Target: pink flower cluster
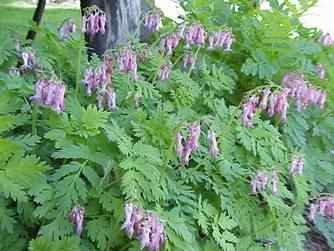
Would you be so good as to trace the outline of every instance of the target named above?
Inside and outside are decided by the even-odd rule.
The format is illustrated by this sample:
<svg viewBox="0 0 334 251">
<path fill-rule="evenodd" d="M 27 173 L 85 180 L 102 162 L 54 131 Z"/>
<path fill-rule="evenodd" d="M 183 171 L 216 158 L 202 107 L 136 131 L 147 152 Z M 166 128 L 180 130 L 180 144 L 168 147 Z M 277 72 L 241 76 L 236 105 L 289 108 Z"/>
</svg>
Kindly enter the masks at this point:
<svg viewBox="0 0 334 251">
<path fill-rule="evenodd" d="M 84 216 L 85 212 L 84 208 L 77 206 L 73 208 L 69 215 L 69 219 L 70 223 L 71 223 L 75 226 L 75 230 L 76 234 L 80 236 L 82 232 L 83 228 Z"/>
<path fill-rule="evenodd" d="M 324 92 L 312 86 L 307 86 L 305 82 L 302 74 L 292 73 L 286 73 L 282 81 L 283 89 L 273 92 L 268 88 L 265 88 L 260 91 L 260 96 L 254 95 L 252 96 L 242 104 L 242 112 L 241 121 L 244 126 L 251 129 L 253 126 L 252 120 L 258 108 L 266 112 L 269 117 L 272 117 L 276 114 L 278 114 L 281 122 L 285 122 L 287 120 L 288 98 L 291 97 L 295 103 L 298 111 L 301 111 L 305 109 L 310 105 L 320 106 L 318 107 L 323 110 L 327 94 Z"/>
<path fill-rule="evenodd" d="M 97 90 L 98 88 L 102 88 L 104 87 L 107 80 L 107 78 L 105 68 L 102 64 L 100 67 L 96 68 L 88 68 L 85 72 L 83 83 L 86 89 L 86 94 L 87 96 L 91 96 L 93 92 Z"/>
<path fill-rule="evenodd" d="M 86 95 L 91 96 L 93 91 L 97 91 L 96 99 L 97 107 L 99 108 L 107 106 L 109 111 L 114 111 L 117 109 L 116 104 L 116 94 L 111 87 L 112 75 L 112 58 L 108 55 L 104 55 L 102 64 L 98 67 L 94 69 L 95 68 L 90 68 L 86 70 L 85 77 L 83 81 L 86 88 Z"/>
<path fill-rule="evenodd" d="M 231 51 L 231 47 L 233 42 L 233 34 L 229 31 L 217 31 L 219 32 L 215 32 L 208 37 L 208 49 L 211 50 L 221 48 L 225 49 L 223 50 L 225 51 Z"/>
<path fill-rule="evenodd" d="M 137 56 L 130 50 L 126 48 L 124 48 L 120 53 L 117 60 L 119 69 L 120 72 L 127 73 L 132 72 L 134 81 L 135 80 L 138 80 L 137 69 Z"/>
<path fill-rule="evenodd" d="M 281 122 L 285 122 L 287 118 L 288 101 L 289 89 L 285 88 L 277 92 L 272 93 L 269 88 L 264 88 L 266 89 L 261 90 L 261 97 L 251 96 L 242 106 L 242 114 L 241 121 L 243 125 L 247 128 L 252 128 L 253 126 L 252 119 L 256 112 L 257 108 L 261 109 L 261 110 L 266 112 L 269 117 L 273 117 L 277 113 L 280 117 Z"/>
<path fill-rule="evenodd" d="M 307 86 L 304 80 L 303 74 L 291 73 L 287 73 L 283 78 L 282 85 L 290 90 L 289 96 L 292 97 L 296 105 L 297 111 L 301 111 L 305 109 L 310 105 L 320 106 L 318 107 L 323 110 L 327 95 L 326 93 L 312 86 Z"/>
<path fill-rule="evenodd" d="M 208 134 L 208 138 L 207 138 L 209 149 L 209 151 L 208 152 L 210 157 L 214 159 L 218 157 L 219 153 L 219 150 L 216 138 L 215 132 L 211 129 L 209 129 Z"/>
<path fill-rule="evenodd" d="M 180 40 L 180 34 L 178 33 L 174 33 L 170 34 L 161 39 L 160 44 L 160 50 L 166 54 L 167 55 L 171 55 L 176 48 Z"/>
<path fill-rule="evenodd" d="M 301 157 L 294 156 L 291 162 L 289 170 L 289 175 L 294 176 L 299 176 L 303 174 L 304 164 L 304 159 Z"/>
<path fill-rule="evenodd" d="M 266 173 L 259 171 L 258 171 L 256 175 L 251 181 L 251 193 L 254 194 L 258 193 L 259 192 L 264 192 L 267 188 L 269 184 L 269 177 Z M 271 188 L 272 192 L 274 195 L 277 194 L 278 190 L 277 186 L 278 184 L 278 175 L 276 170 L 273 170 L 271 176 Z"/>
<path fill-rule="evenodd" d="M 59 38 L 63 40 L 66 40 L 70 38 L 71 33 L 74 33 L 76 31 L 76 27 L 75 23 L 73 19 L 68 19 L 63 22 L 63 24 L 59 27 L 58 32 Z"/>
<path fill-rule="evenodd" d="M 106 17 L 104 12 L 95 5 L 93 6 L 88 7 L 84 10 L 84 14 L 82 17 L 82 32 L 89 34 L 94 36 L 95 34 L 100 33 L 105 33 L 106 29 Z"/>
<path fill-rule="evenodd" d="M 83 83 L 86 89 L 86 94 L 87 96 L 91 96 L 93 92 L 99 89 L 105 89 L 107 85 L 111 84 L 112 70 L 112 59 L 109 55 L 105 55 L 102 63 L 99 67 L 95 68 L 89 68 L 86 70 L 84 78 Z"/>
<path fill-rule="evenodd" d="M 49 107 L 53 110 L 57 112 L 61 112 L 64 111 L 64 102 L 65 86 L 60 82 L 53 81 L 49 80 L 38 80 L 35 85 L 35 92 L 34 96 L 30 97 L 31 101 L 35 102 L 41 105 Z"/>
<path fill-rule="evenodd" d="M 190 158 L 191 154 L 197 150 L 199 146 L 199 139 L 201 132 L 200 124 L 195 122 L 188 129 L 188 138 L 184 141 L 180 132 L 177 132 L 175 140 L 176 144 L 176 152 L 177 156 L 181 159 L 181 163 L 184 165 L 188 165 L 189 163 Z M 211 129 L 209 129 L 208 132 L 207 143 L 208 141 L 208 155 L 213 159 L 217 158 L 219 154 L 219 150 L 216 138 L 215 132 Z"/>
<path fill-rule="evenodd" d="M 319 41 L 323 46 L 328 47 L 332 46 L 334 42 L 330 34 L 331 33 L 325 33 L 321 34 L 321 35 L 319 39 Z"/>
<path fill-rule="evenodd" d="M 322 216 L 327 218 L 334 219 L 334 197 L 324 197 L 320 199 L 319 199 L 316 204 L 311 204 L 310 208 L 309 219 L 313 221 L 314 221 L 315 217 L 317 214 L 318 213 Z"/>
<path fill-rule="evenodd" d="M 164 244 L 166 237 L 165 238 L 164 225 L 160 221 L 157 215 L 148 212 L 144 212 L 131 203 L 126 203 L 124 207 L 124 211 L 125 219 L 122 227 L 126 232 L 129 238 L 135 238 L 139 240 L 141 249 L 147 247 L 149 251 L 159 251 Z"/>
<path fill-rule="evenodd" d="M 188 137 L 184 146 L 183 142 L 183 138 L 180 132 L 179 131 L 176 135 L 176 152 L 178 157 L 180 158 L 183 165 L 189 165 L 190 155 L 197 150 L 199 146 L 198 143 L 201 131 L 200 124 L 195 122 L 188 129 L 189 136 Z"/>
<path fill-rule="evenodd" d="M 191 45 L 197 45 L 201 46 L 205 44 L 205 38 L 206 34 L 204 29 L 202 25 L 198 24 L 195 23 L 195 24 L 190 25 L 184 34 L 185 44 L 186 42 L 186 47 L 190 49 Z"/>
<path fill-rule="evenodd" d="M 160 69 L 158 79 L 162 81 L 167 80 L 168 80 L 170 76 L 171 70 L 172 65 L 169 63 L 165 64 L 162 64 L 160 67 Z"/>
<path fill-rule="evenodd" d="M 144 22 L 144 26 L 151 32 L 155 32 L 159 30 L 160 20 L 160 15 L 158 14 L 153 14 L 146 16 Z"/>
</svg>

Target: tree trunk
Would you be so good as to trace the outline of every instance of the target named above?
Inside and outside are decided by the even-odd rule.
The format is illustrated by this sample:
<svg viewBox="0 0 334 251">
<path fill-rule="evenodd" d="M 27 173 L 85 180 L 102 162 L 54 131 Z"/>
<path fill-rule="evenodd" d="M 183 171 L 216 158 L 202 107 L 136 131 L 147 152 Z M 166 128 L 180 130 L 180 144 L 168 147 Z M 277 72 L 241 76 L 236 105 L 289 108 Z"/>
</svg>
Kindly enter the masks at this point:
<svg viewBox="0 0 334 251">
<path fill-rule="evenodd" d="M 81 12 L 86 6 L 96 5 L 105 12 L 107 19 L 106 30 L 106 34 L 97 34 L 94 36 L 85 35 L 87 45 L 89 54 L 95 53 L 100 56 L 104 53 L 106 49 L 114 48 L 118 45 L 126 44 L 130 36 L 135 34 L 139 28 L 139 34 L 142 38 L 146 35 L 142 33 L 143 29 L 140 26 L 140 20 L 143 15 L 148 9 L 147 5 L 144 2 L 144 0 L 81 0 Z"/>
</svg>

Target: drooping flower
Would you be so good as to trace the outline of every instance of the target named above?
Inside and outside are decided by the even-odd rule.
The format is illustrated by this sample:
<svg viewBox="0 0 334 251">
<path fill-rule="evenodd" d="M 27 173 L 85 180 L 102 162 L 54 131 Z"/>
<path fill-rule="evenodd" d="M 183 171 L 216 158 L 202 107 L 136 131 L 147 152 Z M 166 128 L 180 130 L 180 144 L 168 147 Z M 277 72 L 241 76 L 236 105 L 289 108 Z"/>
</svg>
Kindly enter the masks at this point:
<svg viewBox="0 0 334 251">
<path fill-rule="evenodd" d="M 266 88 L 261 91 L 261 97 L 260 102 L 258 106 L 258 107 L 264 111 L 267 109 L 268 105 L 268 100 L 271 93 L 271 92 L 270 88 Z"/>
<path fill-rule="evenodd" d="M 192 24 L 185 32 L 184 37 L 187 49 L 188 47 L 189 49 L 191 45 L 197 45 L 201 46 L 205 44 L 205 31 L 202 25 L 198 24 Z"/>
<path fill-rule="evenodd" d="M 190 53 L 188 53 L 184 55 L 183 60 L 183 67 L 184 69 L 188 69 L 193 68 L 195 64 L 195 60 L 192 54 Z"/>
<path fill-rule="evenodd" d="M 63 23 L 58 29 L 58 35 L 61 40 L 66 40 L 70 38 L 71 34 L 75 32 L 76 31 L 76 27 L 75 23 L 73 19 L 69 18 L 70 19 L 66 19 Z"/>
<path fill-rule="evenodd" d="M 82 23 L 82 32 L 95 36 L 98 33 L 105 33 L 106 25 L 106 17 L 104 11 L 103 11 L 95 5 L 88 7 L 83 10 Z"/>
<path fill-rule="evenodd" d="M 315 68 L 316 72 L 321 80 L 324 80 L 326 76 L 326 72 L 325 67 L 321 64 L 317 64 Z"/>
<path fill-rule="evenodd" d="M 36 65 L 36 61 L 34 53 L 30 50 L 26 50 L 21 53 L 21 55 L 23 62 L 22 66 L 20 68 L 21 71 L 32 70 L 34 69 Z"/>
<path fill-rule="evenodd" d="M 233 34 L 229 31 L 219 31 L 211 34 L 208 38 L 208 49 L 210 50 L 222 48 L 225 51 L 231 51 L 231 47 L 233 42 Z"/>
<path fill-rule="evenodd" d="M 190 135 L 187 142 L 186 143 L 186 147 L 188 147 L 192 149 L 192 151 L 196 151 L 198 149 L 199 145 L 198 143 L 200 135 L 201 130 L 200 125 L 201 124 L 194 122 L 188 129 L 188 131 Z"/>
<path fill-rule="evenodd" d="M 294 176 L 299 176 L 303 174 L 304 164 L 304 159 L 300 157 L 294 156 L 291 162 L 289 170 L 289 175 Z"/>
<path fill-rule="evenodd" d="M 251 181 L 251 192 L 252 194 L 256 194 L 258 192 L 264 192 L 266 190 L 268 183 L 269 178 L 268 177 L 264 172 L 258 171 L 256 175 Z"/>
<path fill-rule="evenodd" d="M 53 110 L 57 112 L 61 112 L 64 111 L 64 102 L 65 86 L 60 82 L 49 80 L 38 80 L 35 84 L 35 94 L 30 99 L 34 102 L 39 104 L 40 105 L 49 107 Z"/>
<path fill-rule="evenodd" d="M 132 72 L 133 78 L 134 80 L 138 80 L 137 69 L 137 59 L 136 54 L 135 54 L 130 50 L 126 48 L 124 48 L 120 53 L 117 60 L 118 64 L 119 70 L 120 71 L 124 73 L 128 73 Z"/>
<path fill-rule="evenodd" d="M 137 234 L 136 231 L 139 227 L 142 220 L 144 216 L 141 210 L 133 205 L 132 203 L 126 203 L 124 207 L 124 210 L 125 220 L 121 228 L 125 230 L 125 231 L 129 237 L 130 238 L 132 238 L 134 234 Z"/>
<path fill-rule="evenodd" d="M 181 158 L 181 161 L 183 165 L 189 165 L 190 155 L 198 149 L 199 145 L 198 140 L 199 142 L 200 133 L 201 131 L 200 124 L 195 122 L 188 129 L 188 137 L 184 145 L 182 143 L 182 137 L 179 131 L 176 135 L 176 151 L 177 155 Z"/>
<path fill-rule="evenodd" d="M 288 97 L 291 89 L 285 88 L 284 89 L 280 91 L 277 95 L 276 103 L 275 105 L 274 112 L 280 115 L 280 120 L 281 122 L 285 122 L 287 119 L 287 110 L 289 105 L 288 104 Z"/>
<path fill-rule="evenodd" d="M 252 118 L 254 117 L 256 110 L 256 109 L 258 102 L 258 98 L 255 96 L 251 96 L 242 106 L 242 112 L 241 121 L 243 125 L 247 128 L 251 128 L 253 127 Z"/>
<path fill-rule="evenodd" d="M 165 53 L 167 55 L 172 55 L 173 52 L 176 48 L 179 42 L 180 38 L 180 34 L 178 33 L 174 33 L 167 35 L 168 36 L 162 38 L 160 42 L 160 47 L 161 51 Z"/>
<path fill-rule="evenodd" d="M 156 13 L 154 14 L 152 14 L 145 17 L 144 22 L 144 26 L 151 32 L 155 32 L 159 30 L 159 26 L 161 21 L 160 20 L 160 15 Z"/>
<path fill-rule="evenodd" d="M 75 227 L 75 233 L 80 236 L 82 232 L 83 228 L 84 216 L 85 211 L 84 208 L 77 206 L 73 208 L 69 215 L 69 220 Z"/>
<path fill-rule="evenodd" d="M 278 182 L 278 175 L 276 170 L 274 170 L 273 169 L 271 178 L 272 188 L 272 192 L 275 196 L 276 195 L 278 191 L 278 186 L 277 188 Z"/>
<path fill-rule="evenodd" d="M 282 86 L 293 89 L 301 85 L 305 85 L 304 75 L 302 74 L 296 73 L 292 73 L 290 72 L 285 74 L 282 80 Z"/>
<path fill-rule="evenodd" d="M 217 158 L 218 154 L 219 154 L 219 150 L 216 138 L 215 133 L 212 129 L 209 129 L 208 134 L 208 142 L 209 150 L 208 152 L 210 157 L 214 159 Z"/>
<path fill-rule="evenodd" d="M 111 88 L 107 88 L 107 89 L 99 91 L 96 96 L 96 104 L 99 109 L 106 106 L 109 111 L 116 111 L 117 109 L 116 99 L 116 95 L 115 91 Z"/>
<path fill-rule="evenodd" d="M 325 33 L 321 34 L 321 35 L 319 39 L 319 42 L 325 47 L 329 47 L 333 45 L 334 42 L 330 34 L 331 33 Z"/>
<path fill-rule="evenodd" d="M 158 77 L 160 81 L 168 80 L 170 76 L 171 70 L 171 64 L 169 63 L 165 64 L 163 64 L 160 66 L 159 77 Z"/>
</svg>

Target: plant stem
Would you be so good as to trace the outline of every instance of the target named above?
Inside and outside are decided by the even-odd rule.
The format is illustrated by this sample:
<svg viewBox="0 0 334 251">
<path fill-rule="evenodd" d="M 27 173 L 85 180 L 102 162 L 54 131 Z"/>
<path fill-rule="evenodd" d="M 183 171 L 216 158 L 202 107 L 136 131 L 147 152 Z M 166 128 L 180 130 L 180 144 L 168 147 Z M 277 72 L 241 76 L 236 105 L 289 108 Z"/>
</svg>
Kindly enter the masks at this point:
<svg viewBox="0 0 334 251">
<path fill-rule="evenodd" d="M 194 55 L 194 62 L 191 66 L 188 73 L 188 74 L 189 79 L 191 75 L 195 64 L 197 63 L 198 54 L 201 48 L 202 47 L 198 47 Z"/>
<path fill-rule="evenodd" d="M 80 81 L 81 69 L 81 62 L 82 52 L 81 43 L 80 44 L 78 51 L 77 65 L 76 78 L 76 85 L 75 90 L 77 98 L 79 96 L 80 88 L 80 83 L 81 79 Z M 81 41 L 82 41 L 83 37 L 81 33 L 80 43 Z"/>
<path fill-rule="evenodd" d="M 36 126 L 37 122 L 37 105 L 35 104 L 33 104 L 32 109 L 32 135 L 37 135 L 37 124 Z"/>
</svg>

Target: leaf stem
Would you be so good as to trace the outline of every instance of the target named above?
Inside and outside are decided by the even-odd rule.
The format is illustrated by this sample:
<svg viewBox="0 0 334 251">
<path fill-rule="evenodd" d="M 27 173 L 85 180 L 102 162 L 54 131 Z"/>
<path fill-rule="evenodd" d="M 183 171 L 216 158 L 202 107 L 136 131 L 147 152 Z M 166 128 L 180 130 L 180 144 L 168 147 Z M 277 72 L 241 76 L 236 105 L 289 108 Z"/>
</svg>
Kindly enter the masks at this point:
<svg viewBox="0 0 334 251">
<path fill-rule="evenodd" d="M 32 135 L 37 135 L 37 105 L 35 104 L 33 104 L 32 109 Z"/>
<path fill-rule="evenodd" d="M 76 79 L 76 83 L 75 92 L 77 97 L 79 96 L 80 88 L 80 83 L 81 79 L 80 81 L 81 69 L 81 62 L 82 52 L 81 43 L 78 49 L 78 55 L 77 62 Z M 83 37 L 82 33 L 80 37 L 80 42 L 82 41 Z"/>
</svg>

